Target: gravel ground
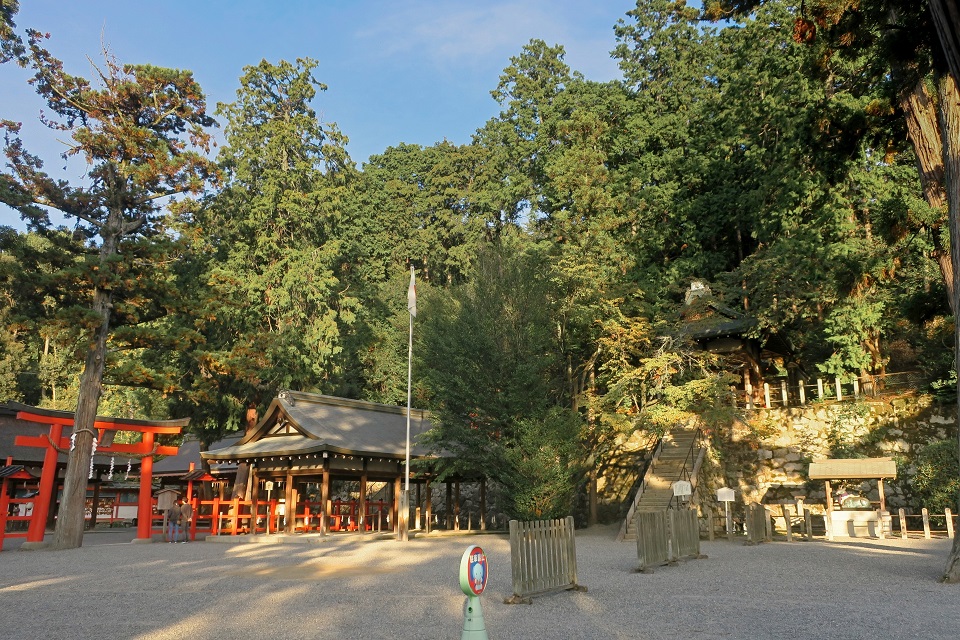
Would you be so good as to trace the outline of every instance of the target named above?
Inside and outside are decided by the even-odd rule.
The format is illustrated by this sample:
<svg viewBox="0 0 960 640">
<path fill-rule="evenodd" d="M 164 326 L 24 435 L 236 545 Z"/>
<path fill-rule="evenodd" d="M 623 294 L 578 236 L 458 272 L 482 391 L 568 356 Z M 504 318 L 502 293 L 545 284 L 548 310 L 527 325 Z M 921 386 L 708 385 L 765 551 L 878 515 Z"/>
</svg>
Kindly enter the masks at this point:
<svg viewBox="0 0 960 640">
<path fill-rule="evenodd" d="M 8 539 L 0 556 L 0 638 L 225 639 L 407 639 L 460 638 L 463 625 L 463 596 L 458 583 L 459 561 L 466 547 L 478 543 L 488 555 L 490 578 L 481 600 L 487 633 L 493 639 L 609 638 L 614 639 L 811 638 L 838 639 L 885 638 L 936 639 L 960 637 L 960 585 L 938 584 L 950 547 L 950 540 L 897 539 L 766 543 L 750 547 L 724 540 L 701 543 L 705 559 L 687 561 L 646 574 L 634 572 L 637 562 L 635 544 L 615 542 L 615 528 L 601 527 L 577 531 L 578 580 L 589 591 L 553 593 L 533 598 L 533 605 L 504 605 L 511 592 L 509 541 L 503 535 L 418 537 L 406 543 L 353 535 L 299 540 L 290 544 L 232 544 L 215 542 L 132 544 L 133 530 L 87 533 L 82 549 L 18 551 L 16 541 Z"/>
</svg>

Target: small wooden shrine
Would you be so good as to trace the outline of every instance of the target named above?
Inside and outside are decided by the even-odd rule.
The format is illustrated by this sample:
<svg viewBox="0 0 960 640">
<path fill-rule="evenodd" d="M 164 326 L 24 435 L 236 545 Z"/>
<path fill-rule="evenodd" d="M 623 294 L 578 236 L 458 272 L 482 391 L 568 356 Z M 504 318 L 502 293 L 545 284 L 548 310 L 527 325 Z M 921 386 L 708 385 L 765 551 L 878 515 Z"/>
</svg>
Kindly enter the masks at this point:
<svg viewBox="0 0 960 640">
<path fill-rule="evenodd" d="M 256 516 L 248 529 L 255 533 L 263 528 L 264 508 L 270 503 L 267 520 L 283 531 L 359 531 L 392 528 L 397 519 L 402 482 L 405 476 L 408 416 L 406 407 L 402 407 L 300 392 L 282 391 L 272 401 L 261 420 L 236 445 L 200 452 L 206 463 L 246 466 L 251 510 Z M 429 458 L 428 450 L 418 443 L 419 437 L 431 426 L 427 411 L 412 409 L 409 416 L 409 442 L 411 460 Z M 417 493 L 415 504 L 420 505 L 421 489 L 426 489 L 426 522 L 430 522 L 430 477 L 428 473 L 419 473 L 410 480 Z"/>
</svg>

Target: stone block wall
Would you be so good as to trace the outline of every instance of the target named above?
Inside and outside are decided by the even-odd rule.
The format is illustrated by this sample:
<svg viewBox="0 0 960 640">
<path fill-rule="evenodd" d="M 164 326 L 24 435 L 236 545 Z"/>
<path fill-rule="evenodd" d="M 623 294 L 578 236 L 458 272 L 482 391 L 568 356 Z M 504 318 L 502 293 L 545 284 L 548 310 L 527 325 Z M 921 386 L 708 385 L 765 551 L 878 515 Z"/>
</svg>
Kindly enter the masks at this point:
<svg viewBox="0 0 960 640">
<path fill-rule="evenodd" d="M 733 427 L 712 429 L 710 433 L 711 448 L 702 472 L 698 495 L 702 504 L 713 504 L 717 487 L 726 486 L 736 489 L 738 503 L 749 502 L 773 503 L 803 498 L 807 504 L 825 503 L 825 487 L 823 481 L 810 481 L 807 477 L 808 462 L 820 458 L 892 457 L 898 462 L 898 479 L 883 482 L 888 508 L 921 508 L 914 501 L 910 480 L 914 471 L 913 460 L 918 450 L 927 444 L 940 440 L 957 440 L 957 412 L 955 404 L 945 405 L 935 404 L 930 397 L 907 395 L 879 400 L 865 399 L 851 402 L 813 403 L 806 407 L 777 409 L 755 409 Z M 876 501 L 880 499 L 876 481 L 851 481 L 847 487 Z"/>
</svg>

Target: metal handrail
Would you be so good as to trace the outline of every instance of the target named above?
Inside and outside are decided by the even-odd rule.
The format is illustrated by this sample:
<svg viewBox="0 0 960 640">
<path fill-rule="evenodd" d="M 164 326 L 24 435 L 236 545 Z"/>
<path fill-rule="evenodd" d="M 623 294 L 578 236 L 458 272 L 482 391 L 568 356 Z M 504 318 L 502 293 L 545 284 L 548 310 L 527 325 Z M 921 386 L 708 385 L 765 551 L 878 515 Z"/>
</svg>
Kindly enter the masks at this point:
<svg viewBox="0 0 960 640">
<path fill-rule="evenodd" d="M 699 460 L 700 453 L 703 448 L 701 444 L 703 433 L 699 426 L 696 430 L 694 440 L 684 459 L 683 465 L 680 472 L 680 478 L 691 483 L 692 488 L 695 483 L 695 468 Z M 682 506 L 681 502 L 673 495 L 668 506 L 673 507 L 676 501 L 677 506 Z M 694 461 L 690 459 L 695 456 Z"/>
<path fill-rule="evenodd" d="M 626 534 L 629 522 L 634 518 L 638 504 L 646 487 L 646 473 L 659 457 L 662 452 L 663 446 L 663 438 L 661 437 L 658 442 L 653 454 L 650 458 L 644 471 L 644 475 L 635 494 L 626 516 L 621 525 L 620 531 L 617 536 L 617 541 L 622 541 Z"/>
</svg>

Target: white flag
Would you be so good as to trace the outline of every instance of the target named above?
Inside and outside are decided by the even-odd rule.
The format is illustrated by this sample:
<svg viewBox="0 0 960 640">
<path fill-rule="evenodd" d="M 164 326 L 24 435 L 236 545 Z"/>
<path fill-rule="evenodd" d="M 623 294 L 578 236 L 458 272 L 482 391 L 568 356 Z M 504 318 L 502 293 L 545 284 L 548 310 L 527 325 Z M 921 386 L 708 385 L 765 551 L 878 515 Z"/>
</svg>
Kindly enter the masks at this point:
<svg viewBox="0 0 960 640">
<path fill-rule="evenodd" d="M 408 312 L 414 317 L 416 317 L 417 313 L 416 294 L 414 269 L 411 265 L 411 275 L 410 284 L 408 290 Z"/>
</svg>

